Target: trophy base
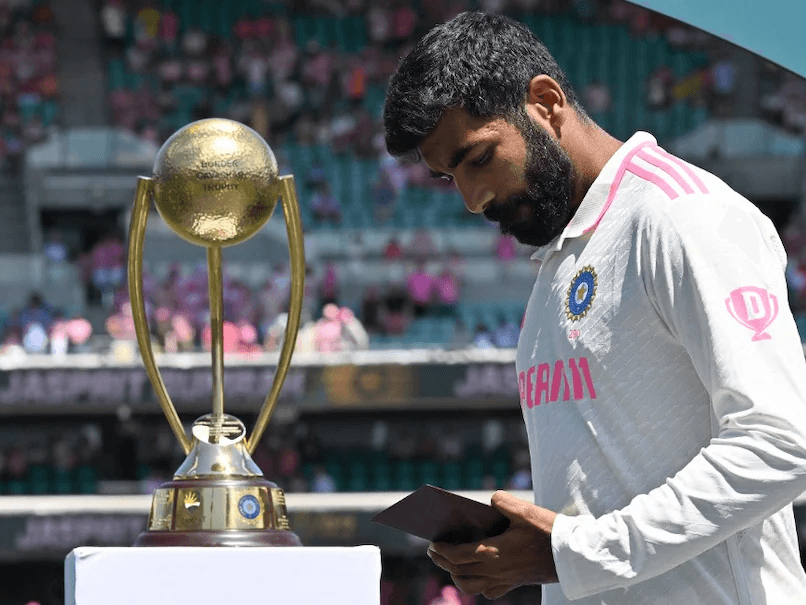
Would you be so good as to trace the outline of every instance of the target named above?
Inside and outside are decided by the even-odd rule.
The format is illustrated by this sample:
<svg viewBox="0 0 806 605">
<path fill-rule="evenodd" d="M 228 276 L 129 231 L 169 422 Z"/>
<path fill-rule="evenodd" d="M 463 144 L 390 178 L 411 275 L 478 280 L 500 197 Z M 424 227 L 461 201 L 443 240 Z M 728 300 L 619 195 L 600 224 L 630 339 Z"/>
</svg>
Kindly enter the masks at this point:
<svg viewBox="0 0 806 605">
<path fill-rule="evenodd" d="M 162 485 L 154 491 L 147 529 L 138 538 L 134 546 L 302 546 L 298 536 L 291 531 L 288 522 L 284 493 L 277 485 L 260 477 L 230 477 L 221 479 L 213 478 L 175 479 Z"/>
<path fill-rule="evenodd" d="M 253 530 L 235 531 L 184 531 L 180 532 L 146 531 L 140 534 L 134 546 L 139 547 L 189 546 L 194 547 L 259 547 L 302 546 L 301 542 L 297 535 L 289 530 Z"/>
</svg>

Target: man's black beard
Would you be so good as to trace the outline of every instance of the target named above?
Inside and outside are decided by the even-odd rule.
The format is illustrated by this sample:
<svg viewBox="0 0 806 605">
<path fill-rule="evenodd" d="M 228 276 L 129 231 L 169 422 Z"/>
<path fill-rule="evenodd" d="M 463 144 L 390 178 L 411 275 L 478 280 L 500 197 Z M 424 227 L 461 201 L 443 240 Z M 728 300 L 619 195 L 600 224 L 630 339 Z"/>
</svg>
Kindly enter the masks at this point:
<svg viewBox="0 0 806 605">
<path fill-rule="evenodd" d="M 574 191 L 574 170 L 572 162 L 563 148 L 541 127 L 535 124 L 533 120 L 524 110 L 515 115 L 510 121 L 519 130 L 525 141 L 527 153 L 525 171 L 527 190 L 502 202 L 495 202 L 484 210 L 484 215 L 488 220 L 498 223 L 502 233 L 514 236 L 520 243 L 531 246 L 542 246 L 548 244 L 563 231 L 573 215 L 571 204 Z"/>
</svg>

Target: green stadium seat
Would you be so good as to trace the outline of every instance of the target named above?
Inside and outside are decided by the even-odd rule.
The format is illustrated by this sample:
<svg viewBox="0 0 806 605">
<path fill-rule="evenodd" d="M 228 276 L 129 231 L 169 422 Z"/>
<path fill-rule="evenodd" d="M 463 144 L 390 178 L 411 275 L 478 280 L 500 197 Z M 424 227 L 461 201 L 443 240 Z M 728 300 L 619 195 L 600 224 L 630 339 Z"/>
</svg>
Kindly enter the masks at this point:
<svg viewBox="0 0 806 605">
<path fill-rule="evenodd" d="M 428 460 L 420 462 L 419 475 L 421 484 L 428 484 L 442 487 L 441 486 L 441 479 L 438 466 L 434 461 Z"/>
<path fill-rule="evenodd" d="M 468 455 L 465 460 L 463 466 L 463 473 L 465 481 L 465 485 L 466 489 L 481 489 L 483 484 L 484 470 L 483 463 L 480 457 L 472 456 Z"/>
<path fill-rule="evenodd" d="M 689 109 L 692 125 L 690 129 L 692 130 L 696 128 L 708 120 L 710 116 L 707 106 L 704 104 Z"/>
<path fill-rule="evenodd" d="M 92 494 L 97 492 L 97 470 L 91 466 L 80 466 L 75 471 L 75 483 L 78 493 L 85 494 Z"/>
<path fill-rule="evenodd" d="M 364 107 L 374 116 L 380 116 L 382 113 L 385 97 L 385 90 L 383 87 L 375 85 L 368 85 L 363 102 Z"/>
<path fill-rule="evenodd" d="M 111 59 L 108 64 L 107 70 L 108 88 L 111 90 L 117 90 L 117 89 L 126 87 L 126 70 L 124 62 L 122 59 Z"/>
<path fill-rule="evenodd" d="M 235 6 L 229 2 L 225 1 L 221 2 L 214 2 L 209 9 L 213 17 L 213 24 L 211 30 L 214 34 L 225 40 L 231 39 L 233 31 L 233 27 L 236 21 Z"/>
<path fill-rule="evenodd" d="M 199 28 L 203 31 L 213 33 L 215 26 L 215 22 L 217 19 L 217 8 L 218 2 L 215 0 L 201 0 L 200 2 L 197 0 L 198 24 Z"/>
<path fill-rule="evenodd" d="M 324 465 L 325 469 L 328 474 L 333 480 L 336 486 L 337 491 L 344 489 L 345 484 L 345 480 L 343 468 L 339 460 L 336 457 L 330 456 L 325 460 Z"/>
<path fill-rule="evenodd" d="M 15 479 L 13 480 L 9 480 L 6 485 L 6 489 L 5 493 L 9 495 L 23 495 L 29 493 L 26 481 Z"/>
<path fill-rule="evenodd" d="M 393 489 L 393 476 L 392 467 L 388 460 L 385 456 L 380 456 L 374 460 L 371 468 L 372 484 L 372 488 L 377 491 L 389 491 Z"/>
<path fill-rule="evenodd" d="M 53 492 L 57 494 L 69 494 L 74 492 L 76 487 L 73 482 L 72 474 L 69 470 L 63 469 L 55 469 L 53 479 Z"/>
<path fill-rule="evenodd" d="M 508 462 L 504 460 L 495 460 L 491 466 L 491 474 L 495 479 L 498 488 L 505 488 L 510 476 L 510 471 Z"/>
<path fill-rule="evenodd" d="M 462 479 L 462 472 L 459 463 L 451 461 L 442 465 L 442 481 L 440 485 L 445 489 L 453 491 L 462 489 L 465 487 Z"/>
<path fill-rule="evenodd" d="M 397 491 L 412 491 L 418 487 L 414 463 L 410 460 L 400 460 L 395 464 L 394 481 L 394 486 Z"/>
<path fill-rule="evenodd" d="M 135 90 L 141 87 L 146 80 L 145 76 L 141 74 L 133 73 L 130 72 L 126 74 L 125 87 Z"/>
<path fill-rule="evenodd" d="M 23 124 L 27 124 L 37 115 L 41 113 L 40 110 L 41 104 L 36 101 L 32 102 L 24 101 L 25 96 L 22 96 L 18 102 L 18 111 L 20 119 Z"/>
<path fill-rule="evenodd" d="M 653 110 L 646 113 L 646 117 L 648 124 L 648 129 L 657 139 L 660 145 L 665 145 L 672 137 L 672 123 L 669 114 L 666 110 Z"/>
<path fill-rule="evenodd" d="M 311 18 L 302 15 L 298 15 L 293 18 L 292 22 L 294 30 L 295 39 L 297 46 L 304 49 L 306 47 L 307 43 L 313 36 L 313 22 Z"/>
<path fill-rule="evenodd" d="M 376 476 L 371 488 L 375 491 L 391 491 L 393 488 L 391 473 L 386 473 L 380 474 L 376 475 Z"/>
<path fill-rule="evenodd" d="M 198 7 L 195 0 L 179 0 L 175 7 L 176 12 L 178 13 L 180 26 L 183 32 L 190 28 L 194 28 L 199 26 L 199 14 Z"/>
<path fill-rule="evenodd" d="M 575 21 L 570 17 L 566 15 L 561 15 L 557 17 L 557 42 L 556 47 L 560 54 L 573 52 L 576 46 L 576 39 L 578 35 L 579 29 Z"/>
<path fill-rule="evenodd" d="M 48 468 L 44 466 L 31 466 L 28 470 L 28 490 L 30 493 L 40 495 L 50 493 L 51 491 L 49 472 Z"/>
<path fill-rule="evenodd" d="M 356 53 L 362 50 L 366 45 L 367 39 L 364 19 L 360 16 L 352 16 L 336 20 L 335 27 L 335 36 L 337 45 L 346 52 Z"/>
<path fill-rule="evenodd" d="M 354 461 L 350 464 L 349 471 L 349 479 L 347 483 L 347 490 L 353 492 L 363 492 L 369 490 L 369 482 L 367 465 L 360 461 Z"/>
<path fill-rule="evenodd" d="M 53 100 L 45 100 L 40 107 L 40 116 L 45 126 L 49 126 L 54 123 L 59 113 L 59 106 L 57 102 Z"/>
<path fill-rule="evenodd" d="M 266 11 L 266 3 L 262 0 L 243 0 L 241 3 L 240 11 L 238 16 L 245 14 L 253 19 L 263 15 Z"/>
</svg>

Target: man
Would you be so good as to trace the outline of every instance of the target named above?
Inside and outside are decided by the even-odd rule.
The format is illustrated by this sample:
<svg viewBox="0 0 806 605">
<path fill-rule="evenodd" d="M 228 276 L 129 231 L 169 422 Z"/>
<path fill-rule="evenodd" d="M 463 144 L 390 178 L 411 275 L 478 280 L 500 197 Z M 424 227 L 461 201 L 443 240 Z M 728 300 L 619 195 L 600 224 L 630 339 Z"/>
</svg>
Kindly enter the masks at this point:
<svg viewBox="0 0 806 605">
<path fill-rule="evenodd" d="M 495 598 L 522 584 L 544 584 L 544 603 L 673 604 L 806 603 L 806 577 L 800 562 L 791 502 L 806 489 L 806 362 L 786 297 L 785 254 L 772 223 L 752 205 L 716 177 L 664 152 L 649 134 L 639 132 L 622 144 L 589 120 L 555 60 L 527 28 L 501 16 L 465 13 L 429 32 L 400 64 L 390 83 L 385 106 L 386 147 L 395 156 L 420 156 L 436 175 L 454 181 L 471 212 L 481 213 L 524 243 L 540 247 L 534 257 L 542 261 L 519 339 L 517 362 L 522 409 L 529 436 L 535 506 L 498 491 L 491 504 L 512 520 L 502 535 L 466 545 L 431 544 L 428 554 L 464 591 Z"/>
</svg>

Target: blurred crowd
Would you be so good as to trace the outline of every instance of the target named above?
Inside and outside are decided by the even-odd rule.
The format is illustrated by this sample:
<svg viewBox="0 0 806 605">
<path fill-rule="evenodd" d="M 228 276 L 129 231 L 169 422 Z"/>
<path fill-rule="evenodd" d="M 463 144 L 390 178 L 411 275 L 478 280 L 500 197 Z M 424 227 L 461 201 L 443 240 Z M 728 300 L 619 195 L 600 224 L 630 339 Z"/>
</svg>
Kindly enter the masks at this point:
<svg viewBox="0 0 806 605">
<path fill-rule="evenodd" d="M 466 325 L 456 311 L 463 300 L 462 276 L 464 259 L 454 251 L 440 253 L 429 230 L 420 229 L 404 244 L 391 233 L 381 255 L 386 268 L 383 282 L 366 284 L 358 302 L 344 303 L 340 270 L 359 271 L 367 258 L 360 241 L 355 244 L 356 250 L 347 251 L 349 263 L 338 263 L 331 259 L 316 259 L 307 266 L 301 323 L 295 351 L 329 353 L 370 348 L 372 338 L 404 336 L 414 322 L 428 317 L 454 325 L 444 339 L 421 343 L 449 348 L 510 348 L 516 346 L 519 331 L 518 318 L 502 319 L 500 325 Z M 0 352 L 5 355 L 50 353 L 59 356 L 74 352 L 105 352 L 129 358 L 136 356 L 133 314 L 128 296 L 126 250 L 122 235 L 114 230 L 100 237 L 89 250 L 81 253 L 68 247 L 57 230 L 50 231 L 43 248 L 51 275 L 74 266 L 83 283 L 87 303 L 106 312 L 102 324 L 92 322 L 77 309 L 65 309 L 47 302 L 41 293 L 33 292 L 24 307 L 12 310 L 3 320 Z M 171 353 L 211 350 L 207 267 L 202 262 L 190 270 L 175 261 L 161 280 L 156 278 L 145 268 L 143 284 L 146 311 L 155 350 Z M 233 276 L 224 265 L 224 352 L 242 354 L 278 351 L 283 342 L 292 279 L 289 266 L 282 262 L 274 264 L 267 280 L 256 288 Z M 498 236 L 490 253 L 496 257 L 502 272 L 524 252 L 511 236 Z"/>
<path fill-rule="evenodd" d="M 783 70 L 773 64 L 767 63 L 761 81 L 763 92 L 760 101 L 760 107 L 763 116 L 791 132 L 800 135 L 806 135 L 806 80 L 791 73 Z"/>
<path fill-rule="evenodd" d="M 93 328 L 89 320 L 79 314 L 69 317 L 63 309 L 53 306 L 45 301 L 41 293 L 33 292 L 23 307 L 14 311 L 4 319 L 2 329 L 2 342 L 0 342 L 0 355 L 17 356 L 28 354 L 51 354 L 56 357 L 61 357 L 70 352 L 89 351 Z"/>
<path fill-rule="evenodd" d="M 802 339 L 806 340 L 806 222 L 799 212 L 795 212 L 781 234 L 782 240 L 787 253 L 788 262 L 786 269 L 786 278 L 789 289 L 789 303 L 799 327 Z"/>
<path fill-rule="evenodd" d="M 400 3 L 396 8 L 368 8 L 363 2 L 353 2 L 343 15 L 365 15 L 372 42 L 359 52 L 351 53 L 324 47 L 312 37 L 304 46 L 299 44 L 290 16 L 284 14 L 284 3 L 265 4 L 266 13 L 238 18 L 231 32 L 216 32 L 212 22 L 208 31 L 198 24 L 188 27 L 177 13 L 160 3 L 110 0 L 101 9 L 102 24 L 112 61 L 123 60 L 128 78 L 109 93 L 114 123 L 139 133 L 142 137 L 161 142 L 185 119 L 219 115 L 247 123 L 279 147 L 287 136 L 301 144 L 322 143 L 363 156 L 378 153 L 373 137 L 377 132 L 377 116 L 371 115 L 363 103 L 371 86 L 382 87 L 396 65 L 395 53 L 384 44 L 411 40 L 419 17 L 410 6 Z M 292 11 L 305 14 L 326 9 L 322 6 L 292 7 Z M 339 11 L 338 2 L 326 8 Z M 437 8 L 442 2 L 427 3 Z"/>
<path fill-rule="evenodd" d="M 24 154 L 27 146 L 40 142 L 46 138 L 49 126 L 58 113 L 59 83 L 57 76 L 58 62 L 54 21 L 49 4 L 30 0 L 14 0 L 0 3 L 0 174 L 19 175 L 22 170 Z"/>
<path fill-rule="evenodd" d="M 202 16 L 174 11 L 176 3 L 145 0 L 106 0 L 99 10 L 113 73 L 110 84 L 110 104 L 114 123 L 158 144 L 190 120 L 213 116 L 227 117 L 249 124 L 281 151 L 289 143 L 300 146 L 326 146 L 334 152 L 360 158 L 382 158 L 375 185 L 377 213 L 382 215 L 396 195 L 408 185 L 438 187 L 420 171 L 398 166 L 385 155 L 381 117 L 384 89 L 399 59 L 430 26 L 471 8 L 509 13 L 513 16 L 571 14 L 584 23 L 624 23 L 635 38 L 662 36 L 675 49 L 703 49 L 709 37 L 702 32 L 622 0 L 437 0 L 419 3 L 399 1 L 381 5 L 364 0 L 272 2 L 242 7 L 230 30 L 221 20 L 227 10 L 209 16 L 207 3 L 199 7 Z M 727 57 L 677 76 L 670 65 L 658 64 L 645 86 L 647 108 L 661 109 L 682 100 L 702 109 L 729 99 L 735 88 L 735 67 Z M 594 80 L 579 91 L 592 116 L 607 118 L 611 111 L 614 94 L 604 82 Z M 316 184 L 313 210 L 318 221 L 340 222 L 339 200 L 333 197 L 325 181 Z M 786 91 L 768 103 L 790 105 L 791 92 Z M 337 20 L 343 24 L 334 31 L 316 30 L 318 17 L 327 29 Z"/>
</svg>

